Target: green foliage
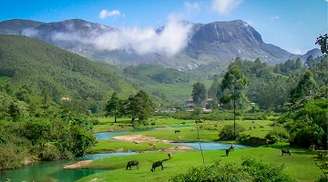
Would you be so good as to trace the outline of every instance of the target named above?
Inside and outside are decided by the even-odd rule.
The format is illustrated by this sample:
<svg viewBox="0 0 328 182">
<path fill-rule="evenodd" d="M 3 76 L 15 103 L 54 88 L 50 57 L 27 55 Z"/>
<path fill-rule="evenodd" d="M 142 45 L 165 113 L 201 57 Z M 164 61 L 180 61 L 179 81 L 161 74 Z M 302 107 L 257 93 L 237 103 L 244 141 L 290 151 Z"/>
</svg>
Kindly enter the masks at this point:
<svg viewBox="0 0 328 182">
<path fill-rule="evenodd" d="M 289 137 L 288 131 L 285 128 L 281 127 L 274 127 L 265 137 L 268 141 L 268 143 L 272 144 L 280 141 L 284 141 L 284 142 L 288 141 Z"/>
<path fill-rule="evenodd" d="M 225 74 L 221 84 L 220 90 L 218 90 L 218 94 L 217 95 L 220 100 L 223 104 L 228 106 L 228 108 L 235 107 L 237 107 L 242 108 L 247 100 L 244 95 L 243 90 L 246 86 L 247 84 L 246 78 L 240 69 L 240 61 L 237 59 L 234 63 L 230 64 L 227 73 Z"/>
<path fill-rule="evenodd" d="M 207 92 L 204 84 L 203 84 L 199 82 L 198 82 L 194 84 L 193 83 L 192 95 L 193 101 L 197 106 L 201 106 L 204 102 L 205 101 L 207 96 Z"/>
<path fill-rule="evenodd" d="M 121 107 L 120 104 L 121 103 L 118 97 L 117 98 L 117 94 L 118 93 L 114 92 L 111 97 L 109 101 L 107 102 L 106 109 L 106 114 L 110 116 L 114 116 L 115 121 L 116 123 L 117 115 L 119 115 L 120 107 Z"/>
<path fill-rule="evenodd" d="M 286 127 L 291 135 L 290 141 L 292 144 L 304 147 L 308 147 L 311 145 L 325 146 L 327 133 L 327 125 L 328 117 L 327 119 L 328 107 L 328 100 L 324 98 L 320 99 L 314 99 L 307 101 L 297 109 L 285 116 L 282 120 L 287 120 Z M 285 118 L 290 118 L 288 119 Z"/>
<path fill-rule="evenodd" d="M 176 182 L 198 182 L 202 181 L 221 182 L 255 182 L 259 181 L 264 182 L 292 182 L 293 180 L 288 176 L 282 172 L 282 167 L 273 167 L 267 164 L 251 159 L 245 159 L 240 166 L 238 165 L 227 163 L 229 164 L 222 164 L 221 162 L 217 162 L 210 166 L 200 167 L 191 169 L 188 173 L 176 176 L 171 179 L 171 181 Z"/>
<path fill-rule="evenodd" d="M 24 161 L 26 150 L 13 144 L 0 144 L 0 171 L 6 169 L 10 169 L 20 167 L 22 164 L 23 159 Z"/>
<path fill-rule="evenodd" d="M 291 101 L 294 103 L 299 100 L 309 96 L 314 95 L 315 92 L 316 94 L 317 85 L 313 77 L 313 75 L 311 71 L 306 71 L 301 79 L 298 83 L 296 87 L 291 91 Z"/>
<path fill-rule="evenodd" d="M 136 119 L 138 119 L 139 123 L 142 122 L 145 126 L 145 121 L 153 114 L 155 107 L 151 99 L 147 93 L 141 90 L 135 96 L 131 95 L 126 101 L 122 101 L 121 108 L 118 110 L 120 110 L 122 114 L 131 115 L 131 121 L 134 127 L 135 125 L 136 127 Z"/>
<path fill-rule="evenodd" d="M 260 137 L 247 135 L 244 135 L 239 138 L 239 142 L 242 144 L 250 146 L 259 146 L 268 144 L 271 141 L 268 141 L 268 139 Z"/>
<path fill-rule="evenodd" d="M 327 54 L 328 52 L 328 34 L 323 34 L 325 35 L 321 35 L 317 38 L 316 43 L 317 44 L 320 46 L 322 54 Z"/>
<path fill-rule="evenodd" d="M 235 132 L 234 130 L 234 126 L 232 125 L 225 125 L 222 129 L 219 135 L 221 141 L 222 140 L 235 140 L 233 139 L 238 138 L 240 137 L 240 133 L 246 130 L 245 129 L 242 125 L 236 124 Z"/>
<path fill-rule="evenodd" d="M 274 72 L 288 75 L 289 74 L 292 72 L 298 71 L 303 68 L 304 68 L 302 61 L 298 58 L 296 60 L 292 59 L 287 60 L 285 63 L 282 63 L 275 65 L 274 70 Z"/>
<path fill-rule="evenodd" d="M 213 98 L 213 99 L 217 100 L 217 95 L 216 95 L 218 90 L 220 86 L 220 82 L 218 78 L 218 76 L 215 76 L 211 85 L 209 89 L 208 90 L 208 96 L 209 98 Z"/>
<path fill-rule="evenodd" d="M 134 92 L 135 88 L 121 77 L 116 70 L 111 65 L 94 62 L 85 58 L 39 41 L 27 37 L 0 35 L 0 77 L 3 75 L 9 78 L 8 83 L 13 91 L 18 100 L 28 103 L 34 100 L 32 95 L 38 95 L 47 94 L 55 103 L 60 103 L 62 97 L 69 97 L 74 105 L 73 109 L 85 112 L 89 109 L 95 101 L 103 101 L 107 94 L 116 91 L 121 95 L 126 96 Z"/>
</svg>

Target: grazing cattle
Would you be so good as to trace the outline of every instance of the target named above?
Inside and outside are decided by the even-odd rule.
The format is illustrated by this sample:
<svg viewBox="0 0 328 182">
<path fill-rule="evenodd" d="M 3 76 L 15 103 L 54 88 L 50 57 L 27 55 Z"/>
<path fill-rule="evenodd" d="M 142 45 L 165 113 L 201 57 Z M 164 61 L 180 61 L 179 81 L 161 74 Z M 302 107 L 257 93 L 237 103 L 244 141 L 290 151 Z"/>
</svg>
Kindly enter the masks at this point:
<svg viewBox="0 0 328 182">
<path fill-rule="evenodd" d="M 132 169 L 133 165 L 134 166 L 138 168 L 139 168 L 139 162 L 136 160 L 130 160 L 132 161 L 128 161 L 126 168 L 126 170 L 131 169 Z"/>
<path fill-rule="evenodd" d="M 169 159 L 165 159 L 163 160 L 154 162 L 152 165 L 151 172 L 154 172 L 157 167 L 161 167 L 162 171 L 164 169 L 163 162 L 167 161 Z"/>
<path fill-rule="evenodd" d="M 234 147 L 232 143 L 231 146 L 229 148 L 230 150 L 234 150 Z"/>
<path fill-rule="evenodd" d="M 173 158 L 172 157 L 172 154 L 170 153 L 167 154 L 169 159 Z"/>
<path fill-rule="evenodd" d="M 176 133 L 180 133 L 182 131 L 178 130 L 176 130 L 174 131 L 175 135 Z"/>
<path fill-rule="evenodd" d="M 281 154 L 282 156 L 286 154 L 287 155 L 291 155 L 291 153 L 289 149 L 281 149 Z"/>
<path fill-rule="evenodd" d="M 230 152 L 233 150 L 234 150 L 234 148 L 232 144 L 228 149 L 225 149 L 226 156 L 228 157 Z"/>
</svg>

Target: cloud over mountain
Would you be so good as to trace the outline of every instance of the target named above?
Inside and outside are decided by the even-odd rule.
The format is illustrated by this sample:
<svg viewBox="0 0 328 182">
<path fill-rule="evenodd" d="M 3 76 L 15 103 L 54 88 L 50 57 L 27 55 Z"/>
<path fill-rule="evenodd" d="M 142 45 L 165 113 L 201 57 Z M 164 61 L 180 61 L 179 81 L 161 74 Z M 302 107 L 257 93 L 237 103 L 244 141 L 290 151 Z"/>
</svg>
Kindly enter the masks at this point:
<svg viewBox="0 0 328 182">
<path fill-rule="evenodd" d="M 91 45 L 95 47 L 96 49 L 104 51 L 124 50 L 129 51 L 133 51 L 140 55 L 154 53 L 164 54 L 168 56 L 172 56 L 180 51 L 187 45 L 188 39 L 188 35 L 191 29 L 191 25 L 183 23 L 174 17 L 170 17 L 168 21 L 164 27 L 159 31 L 152 27 L 148 28 L 132 27 L 123 28 L 118 30 L 105 31 L 101 32 L 93 30 L 94 31 L 89 32 L 88 36 L 85 36 L 78 31 L 60 32 L 53 32 L 51 39 L 54 41 L 73 41 Z M 28 36 L 37 31 L 28 30 L 24 33 Z"/>
</svg>

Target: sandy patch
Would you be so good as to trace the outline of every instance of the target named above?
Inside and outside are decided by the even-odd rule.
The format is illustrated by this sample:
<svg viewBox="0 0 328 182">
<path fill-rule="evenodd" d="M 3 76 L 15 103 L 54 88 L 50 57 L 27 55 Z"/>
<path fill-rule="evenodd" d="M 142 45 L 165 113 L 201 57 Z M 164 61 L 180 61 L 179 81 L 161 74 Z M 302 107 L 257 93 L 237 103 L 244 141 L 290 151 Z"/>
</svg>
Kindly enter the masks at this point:
<svg viewBox="0 0 328 182">
<path fill-rule="evenodd" d="M 173 152 L 182 151 L 186 151 L 193 150 L 193 148 L 186 146 L 184 146 L 180 145 L 182 146 L 177 146 L 166 148 L 168 149 L 163 149 L 164 152 Z"/>
<path fill-rule="evenodd" d="M 65 169 L 75 169 L 85 167 L 89 165 L 92 161 L 93 160 L 83 160 L 85 161 L 80 161 L 69 165 L 65 165 L 64 168 Z"/>
<path fill-rule="evenodd" d="M 113 139 L 121 141 L 124 141 L 136 143 L 154 143 L 158 142 L 169 143 L 171 142 L 167 140 L 161 140 L 154 137 L 147 136 L 141 135 L 125 135 L 121 136 L 117 136 L 113 137 Z"/>
</svg>

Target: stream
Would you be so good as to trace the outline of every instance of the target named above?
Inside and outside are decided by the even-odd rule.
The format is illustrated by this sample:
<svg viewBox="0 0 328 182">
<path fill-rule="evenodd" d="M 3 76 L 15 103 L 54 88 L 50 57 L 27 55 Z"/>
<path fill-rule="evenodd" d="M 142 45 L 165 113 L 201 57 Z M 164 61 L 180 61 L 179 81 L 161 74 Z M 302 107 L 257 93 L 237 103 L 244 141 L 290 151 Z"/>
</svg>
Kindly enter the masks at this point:
<svg viewBox="0 0 328 182">
<path fill-rule="evenodd" d="M 0 172 L 0 181 L 6 182 L 9 178 L 11 182 L 70 182 L 75 181 L 83 177 L 96 173 L 101 172 L 106 170 L 102 169 L 64 169 L 63 167 L 68 164 L 76 162 L 80 160 L 96 160 L 110 157 L 132 155 L 136 154 L 136 152 L 129 151 L 127 152 L 116 152 L 106 153 L 88 154 L 81 158 L 77 160 L 71 161 L 62 161 L 40 162 L 36 163 L 32 165 L 25 166 L 17 169 L 11 170 L 7 170 Z M 200 142 L 202 150 L 222 150 L 230 147 L 230 144 L 226 144 L 214 142 Z M 115 136 L 126 135 L 129 131 L 116 131 L 112 132 L 101 132 L 95 134 L 96 140 L 109 140 Z M 193 143 L 173 143 L 171 144 L 178 145 L 188 146 L 196 150 L 200 149 L 199 142 Z M 242 148 L 247 147 L 242 145 L 234 145 L 235 148 Z"/>
</svg>

